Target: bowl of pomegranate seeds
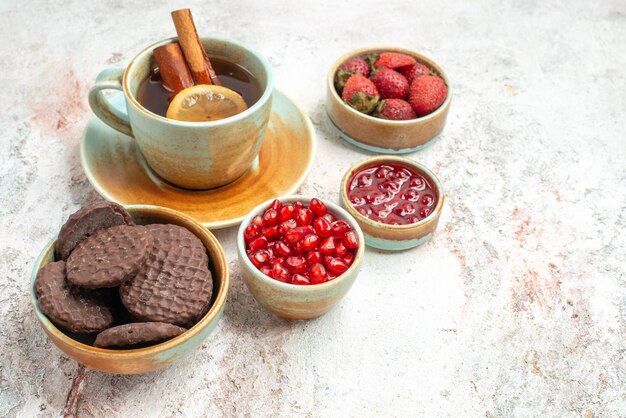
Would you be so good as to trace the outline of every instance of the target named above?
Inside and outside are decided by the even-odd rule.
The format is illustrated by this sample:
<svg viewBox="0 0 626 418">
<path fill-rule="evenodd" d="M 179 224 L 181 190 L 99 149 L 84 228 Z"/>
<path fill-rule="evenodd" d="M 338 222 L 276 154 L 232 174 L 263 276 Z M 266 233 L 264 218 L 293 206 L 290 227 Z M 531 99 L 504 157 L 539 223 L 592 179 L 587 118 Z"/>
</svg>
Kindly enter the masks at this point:
<svg viewBox="0 0 626 418">
<path fill-rule="evenodd" d="M 431 59 L 411 50 L 394 47 L 374 47 L 354 50 L 338 59 L 328 72 L 326 108 L 330 124 L 343 139 L 356 146 L 376 153 L 399 154 L 413 152 L 425 146 L 443 130 L 452 98 L 452 89 L 447 77 L 441 67 Z"/>
<path fill-rule="evenodd" d="M 444 201 L 443 189 L 439 180 L 428 168 L 408 158 L 388 155 L 372 157 L 356 164 L 348 170 L 341 183 L 341 203 L 362 228 L 366 245 L 381 249 L 395 251 L 408 249 L 422 244 L 429 240 L 437 227 Z"/>
<path fill-rule="evenodd" d="M 288 196 L 265 202 L 254 209 L 243 221 L 238 232 L 237 241 L 239 259 L 245 283 L 257 301 L 268 310 L 279 316 L 290 319 L 308 319 L 317 317 L 327 312 L 347 294 L 358 274 L 364 250 L 364 238 L 360 226 L 351 215 L 339 206 L 323 200 L 301 196 Z"/>
</svg>

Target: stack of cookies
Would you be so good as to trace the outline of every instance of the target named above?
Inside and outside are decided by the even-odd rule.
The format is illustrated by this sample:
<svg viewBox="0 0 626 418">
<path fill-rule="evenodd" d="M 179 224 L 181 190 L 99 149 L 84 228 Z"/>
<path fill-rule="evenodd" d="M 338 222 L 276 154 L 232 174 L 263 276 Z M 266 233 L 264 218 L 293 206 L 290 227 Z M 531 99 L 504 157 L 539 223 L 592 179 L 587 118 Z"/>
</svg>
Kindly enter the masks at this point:
<svg viewBox="0 0 626 418">
<path fill-rule="evenodd" d="M 127 211 L 122 206 L 108 202 L 87 206 L 74 213 L 61 228 L 55 248 L 56 261 L 49 263 L 40 270 L 35 283 L 35 290 L 40 310 L 56 325 L 70 332 L 95 335 L 93 346 L 107 348 L 134 348 L 163 342 L 184 332 L 209 311 L 213 285 L 207 250 L 200 239 L 184 227 L 168 224 L 135 225 Z"/>
</svg>

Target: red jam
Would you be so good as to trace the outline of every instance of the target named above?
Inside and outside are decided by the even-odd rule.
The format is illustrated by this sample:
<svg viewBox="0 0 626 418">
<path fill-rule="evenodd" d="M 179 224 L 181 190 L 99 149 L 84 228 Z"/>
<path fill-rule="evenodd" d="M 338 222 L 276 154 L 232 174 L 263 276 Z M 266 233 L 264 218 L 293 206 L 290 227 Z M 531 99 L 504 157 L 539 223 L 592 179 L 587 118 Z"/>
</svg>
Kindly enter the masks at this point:
<svg viewBox="0 0 626 418">
<path fill-rule="evenodd" d="M 255 216 L 244 231 L 244 237 L 247 255 L 254 266 L 265 275 L 276 280 L 297 285 L 309 285 L 327 282 L 344 273 L 353 263 L 359 244 L 356 234 L 347 222 L 335 219 L 321 200 L 313 198 L 308 206 L 300 202 L 283 204 L 277 199 L 260 215 Z"/>
<path fill-rule="evenodd" d="M 431 214 L 437 203 L 437 195 L 434 188 L 424 176 L 409 167 L 395 164 L 384 164 L 366 168 L 354 174 L 349 180 L 347 194 L 350 202 L 355 209 L 364 216 L 377 222 L 394 225 L 405 225 L 419 222 Z"/>
</svg>

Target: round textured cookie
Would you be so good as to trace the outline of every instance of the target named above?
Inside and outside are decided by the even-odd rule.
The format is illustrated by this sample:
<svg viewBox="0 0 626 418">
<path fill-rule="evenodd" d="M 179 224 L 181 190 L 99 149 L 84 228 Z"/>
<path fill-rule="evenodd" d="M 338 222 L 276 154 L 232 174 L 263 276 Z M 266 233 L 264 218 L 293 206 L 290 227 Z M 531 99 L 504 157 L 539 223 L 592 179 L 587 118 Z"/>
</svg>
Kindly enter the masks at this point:
<svg viewBox="0 0 626 418">
<path fill-rule="evenodd" d="M 100 295 L 73 287 L 66 280 L 66 268 L 64 260 L 47 264 L 39 271 L 34 288 L 40 310 L 54 323 L 67 329 L 72 332 L 99 332 L 110 327 L 113 322 L 113 317 L 109 309 Z"/>
<path fill-rule="evenodd" d="M 187 329 L 167 323 L 155 322 L 143 322 L 141 323 L 134 323 L 126 324 L 110 328 L 98 334 L 94 343 L 94 347 L 119 347 L 132 346 L 145 343 L 157 343 L 165 341 L 184 333 Z"/>
<path fill-rule="evenodd" d="M 131 216 L 122 206 L 112 202 L 102 202 L 83 207 L 69 217 L 65 224 L 61 227 L 55 247 L 56 259 L 66 260 L 74 248 L 85 238 L 93 234 L 98 230 L 119 225 L 134 225 Z"/>
<path fill-rule="evenodd" d="M 122 301 L 130 313 L 139 320 L 154 322 L 165 322 L 180 325 L 185 325 L 197 319 L 210 302 L 213 287 L 212 276 L 208 266 L 208 257 L 206 249 L 200 240 L 187 229 L 176 225 L 153 224 L 146 226 L 154 238 L 154 245 L 143 267 L 135 277 L 123 283 L 120 287 L 120 294 Z"/>
<path fill-rule="evenodd" d="M 80 242 L 71 253 L 66 262 L 67 280 L 72 285 L 88 288 L 107 288 L 117 286 L 136 275 L 142 267 L 152 247 L 153 239 L 148 229 L 139 225 L 132 226 L 124 225 L 120 225 L 100 230 Z"/>
</svg>

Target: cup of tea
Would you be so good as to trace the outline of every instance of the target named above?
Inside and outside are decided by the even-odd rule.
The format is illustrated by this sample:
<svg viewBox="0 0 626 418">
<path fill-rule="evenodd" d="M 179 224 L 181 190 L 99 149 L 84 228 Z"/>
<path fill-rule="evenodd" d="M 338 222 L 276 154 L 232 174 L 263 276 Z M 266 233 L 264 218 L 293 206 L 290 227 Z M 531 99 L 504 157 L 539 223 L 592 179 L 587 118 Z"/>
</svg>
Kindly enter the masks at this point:
<svg viewBox="0 0 626 418">
<path fill-rule="evenodd" d="M 104 122 L 118 131 L 134 138 L 148 164 L 160 177 L 176 186 L 191 189 L 206 189 L 218 187 L 235 181 L 249 169 L 259 152 L 271 112 L 273 84 L 272 70 L 267 59 L 255 51 L 237 42 L 218 36 L 201 37 L 203 45 L 223 86 L 235 91 L 246 101 L 247 109 L 242 112 L 224 119 L 204 122 L 190 122 L 167 118 L 166 113 L 172 94 L 165 89 L 159 79 L 153 50 L 163 45 L 176 42 L 177 38 L 166 39 L 149 46 L 137 55 L 126 68 L 105 69 L 97 76 L 95 85 L 89 91 L 89 104 L 94 113 Z M 127 108 L 125 112 L 112 105 L 103 90 L 122 90 Z"/>
</svg>

